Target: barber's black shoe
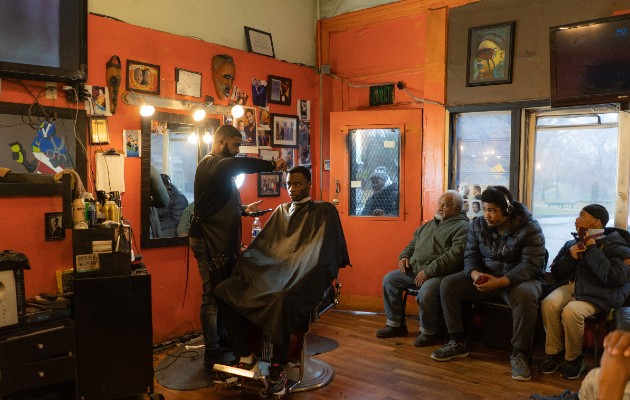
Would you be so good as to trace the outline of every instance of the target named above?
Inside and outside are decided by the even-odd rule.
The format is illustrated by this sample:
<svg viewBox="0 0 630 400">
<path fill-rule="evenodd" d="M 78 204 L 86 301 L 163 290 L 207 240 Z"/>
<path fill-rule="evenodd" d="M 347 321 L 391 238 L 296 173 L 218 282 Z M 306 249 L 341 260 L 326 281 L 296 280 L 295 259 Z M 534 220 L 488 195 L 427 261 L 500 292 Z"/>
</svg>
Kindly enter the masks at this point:
<svg viewBox="0 0 630 400">
<path fill-rule="evenodd" d="M 403 325 L 399 327 L 394 327 L 387 325 L 383 328 L 376 331 L 376 337 L 383 338 L 406 337 L 408 333 L 406 325 Z"/>
<path fill-rule="evenodd" d="M 272 395 L 277 398 L 281 398 L 286 394 L 286 390 L 287 378 L 285 369 L 283 365 L 275 363 L 272 363 L 269 368 L 269 385 L 267 391 L 267 395 Z"/>
<path fill-rule="evenodd" d="M 229 364 L 232 359 L 233 361 L 233 356 L 231 351 L 221 348 L 213 350 L 206 351 L 204 355 L 204 366 L 208 369 L 212 370 L 215 364 Z"/>
</svg>

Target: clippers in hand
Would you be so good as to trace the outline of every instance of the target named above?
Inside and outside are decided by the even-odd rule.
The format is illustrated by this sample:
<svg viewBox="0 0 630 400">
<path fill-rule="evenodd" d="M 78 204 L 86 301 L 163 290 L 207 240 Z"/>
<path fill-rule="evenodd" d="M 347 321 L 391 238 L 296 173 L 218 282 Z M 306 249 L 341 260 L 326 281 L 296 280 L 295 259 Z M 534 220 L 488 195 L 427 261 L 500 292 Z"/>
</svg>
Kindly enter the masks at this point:
<svg viewBox="0 0 630 400">
<path fill-rule="evenodd" d="M 262 210 L 251 212 L 248 213 L 248 216 L 254 217 L 258 217 L 270 212 L 274 210 L 272 209 L 265 209 L 267 210 Z"/>
</svg>

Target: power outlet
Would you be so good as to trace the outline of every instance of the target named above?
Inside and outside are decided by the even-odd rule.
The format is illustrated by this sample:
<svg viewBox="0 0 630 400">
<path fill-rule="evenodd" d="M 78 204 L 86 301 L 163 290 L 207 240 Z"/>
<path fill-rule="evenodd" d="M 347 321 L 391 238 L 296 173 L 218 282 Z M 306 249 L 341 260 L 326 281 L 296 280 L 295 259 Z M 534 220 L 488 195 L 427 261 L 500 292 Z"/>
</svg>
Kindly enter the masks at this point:
<svg viewBox="0 0 630 400">
<path fill-rule="evenodd" d="M 46 96 L 45 94 L 46 99 L 50 99 L 52 100 L 57 99 L 57 84 L 54 82 L 46 82 Z"/>
</svg>

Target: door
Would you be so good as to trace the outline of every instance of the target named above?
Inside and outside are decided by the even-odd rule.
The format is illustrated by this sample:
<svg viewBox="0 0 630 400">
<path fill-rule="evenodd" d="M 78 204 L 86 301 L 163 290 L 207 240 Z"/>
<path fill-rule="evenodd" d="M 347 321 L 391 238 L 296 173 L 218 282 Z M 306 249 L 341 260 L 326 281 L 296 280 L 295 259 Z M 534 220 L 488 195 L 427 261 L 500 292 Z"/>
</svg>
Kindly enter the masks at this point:
<svg viewBox="0 0 630 400">
<path fill-rule="evenodd" d="M 422 129 L 422 109 L 409 110 L 392 110 L 331 113 L 331 142 L 330 201 L 337 206 L 344 230 L 352 266 L 340 272 L 340 281 L 343 286 L 341 300 L 345 307 L 356 309 L 382 309 L 382 276 L 397 266 L 398 256 L 412 238 L 412 233 L 421 223 Z"/>
</svg>

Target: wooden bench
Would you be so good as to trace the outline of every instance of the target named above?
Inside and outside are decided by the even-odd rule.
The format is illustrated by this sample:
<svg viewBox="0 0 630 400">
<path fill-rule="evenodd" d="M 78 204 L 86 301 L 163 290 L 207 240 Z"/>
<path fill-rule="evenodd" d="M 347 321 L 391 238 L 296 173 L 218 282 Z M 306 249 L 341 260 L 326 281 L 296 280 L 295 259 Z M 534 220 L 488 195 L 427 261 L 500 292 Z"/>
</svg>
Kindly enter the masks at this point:
<svg viewBox="0 0 630 400">
<path fill-rule="evenodd" d="M 570 206 L 571 209 L 573 209 L 574 205 L 578 202 L 572 201 L 547 201 L 546 203 L 548 208 L 552 206 L 558 206 L 562 208 L 563 210 L 565 207 L 565 205 Z"/>
</svg>

